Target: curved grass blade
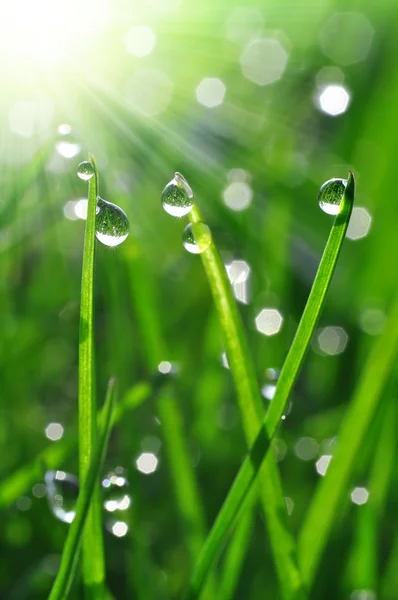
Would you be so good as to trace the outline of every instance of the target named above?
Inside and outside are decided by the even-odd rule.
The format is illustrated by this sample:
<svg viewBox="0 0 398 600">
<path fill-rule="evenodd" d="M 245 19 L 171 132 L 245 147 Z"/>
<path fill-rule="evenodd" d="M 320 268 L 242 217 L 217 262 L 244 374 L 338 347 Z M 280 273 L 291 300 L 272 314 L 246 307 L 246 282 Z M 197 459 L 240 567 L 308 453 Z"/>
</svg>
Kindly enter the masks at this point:
<svg viewBox="0 0 398 600">
<path fill-rule="evenodd" d="M 349 172 L 347 186 L 342 200 L 340 212 L 335 219 L 305 308 L 292 344 L 282 369 L 273 399 L 267 412 L 260 431 L 247 457 L 242 464 L 224 503 L 215 521 L 203 548 L 191 579 L 188 598 L 197 598 L 213 562 L 219 553 L 225 536 L 236 517 L 247 495 L 256 481 L 259 471 L 268 452 L 271 439 L 275 434 L 303 361 L 325 300 L 345 236 L 353 206 L 355 190 L 355 179 L 353 173 Z"/>
<path fill-rule="evenodd" d="M 299 559 L 304 580 L 309 588 L 312 585 L 321 556 L 324 549 L 343 495 L 354 467 L 357 454 L 366 434 L 397 356 L 398 346 L 398 298 L 397 296 L 382 334 L 374 345 L 366 363 L 351 402 L 337 436 L 338 443 L 326 475 L 319 484 L 308 511 L 299 536 Z"/>
<path fill-rule="evenodd" d="M 76 514 L 68 533 L 62 555 L 61 562 L 57 576 L 49 596 L 49 600 L 63 600 L 67 598 L 68 592 L 72 583 L 78 559 L 83 533 L 95 487 L 99 479 L 101 470 L 106 452 L 107 444 L 112 426 L 112 415 L 114 400 L 115 379 L 111 379 L 108 386 L 107 396 L 100 417 L 99 435 L 95 450 L 92 454 L 91 461 L 85 479 L 85 485 L 81 488 L 76 507 Z"/>
<path fill-rule="evenodd" d="M 95 446 L 97 428 L 96 423 L 96 407 L 94 361 L 94 310 L 93 301 L 94 279 L 95 229 L 96 210 L 98 190 L 98 171 L 94 157 L 89 155 L 90 161 L 94 167 L 95 175 L 89 180 L 87 216 L 84 242 L 81 293 L 79 344 L 79 479 L 84 489 L 85 482 Z M 105 570 L 100 499 L 99 494 L 100 490 L 99 484 L 94 492 L 83 538 L 83 580 L 87 595 L 90 597 L 90 588 L 99 588 L 105 580 Z"/>
<path fill-rule="evenodd" d="M 253 366 L 240 317 L 224 265 L 213 240 L 211 240 L 210 245 L 200 254 L 218 315 L 223 335 L 225 347 L 236 390 L 246 438 L 248 446 L 252 445 L 260 429 L 263 416 L 263 407 Z M 262 468 L 260 480 L 260 497 L 269 533 L 274 560 L 278 575 L 282 596 L 285 600 L 290 600 L 302 597 L 301 580 L 295 557 L 295 544 L 287 523 L 287 513 L 278 470 L 273 456 L 269 455 Z M 219 549 L 227 527 L 215 545 L 210 544 L 210 551 L 206 542 L 197 567 L 187 593 L 187 598 L 195 598 L 199 596 L 213 561 Z M 203 221 L 197 202 L 188 214 L 192 224 Z M 235 507 L 238 512 L 241 502 Z"/>
</svg>

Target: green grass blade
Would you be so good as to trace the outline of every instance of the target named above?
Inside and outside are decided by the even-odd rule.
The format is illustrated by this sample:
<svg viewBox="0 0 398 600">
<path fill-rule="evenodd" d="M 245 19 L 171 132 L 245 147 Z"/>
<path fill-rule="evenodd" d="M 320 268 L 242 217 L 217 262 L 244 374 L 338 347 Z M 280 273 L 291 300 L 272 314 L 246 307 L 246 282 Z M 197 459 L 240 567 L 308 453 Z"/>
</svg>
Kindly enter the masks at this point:
<svg viewBox="0 0 398 600">
<path fill-rule="evenodd" d="M 98 440 L 94 451 L 91 456 L 91 461 L 85 479 L 85 484 L 80 491 L 76 507 L 76 514 L 68 533 L 64 547 L 58 573 L 48 600 L 63 600 L 67 598 L 68 592 L 72 582 L 78 560 L 83 533 L 95 487 L 99 480 L 101 470 L 104 460 L 106 452 L 107 444 L 112 426 L 112 413 L 114 397 L 115 380 L 111 379 L 109 383 L 105 404 L 100 416 L 100 423 Z"/>
<path fill-rule="evenodd" d="M 249 499 L 249 503 L 243 507 L 243 513 L 238 522 L 230 543 L 229 543 L 224 560 L 222 572 L 217 596 L 223 600 L 231 600 L 234 596 L 235 592 L 241 573 L 244 559 L 246 555 L 250 542 L 254 523 L 255 509 L 255 495 Z"/>
<path fill-rule="evenodd" d="M 350 219 L 355 193 L 355 180 L 353 174 L 350 172 L 340 212 L 335 220 L 330 234 L 305 308 L 294 339 L 280 375 L 275 394 L 264 420 L 263 425 L 247 457 L 242 464 L 225 501 L 215 521 L 201 553 L 190 583 L 191 597 L 197 597 L 213 561 L 219 553 L 225 536 L 237 515 L 243 502 L 257 478 L 260 468 L 269 449 L 270 442 L 276 431 L 310 342 L 311 338 L 324 303 Z"/>
<path fill-rule="evenodd" d="M 88 155 L 96 172 L 89 182 L 87 218 L 84 243 L 81 291 L 79 346 L 79 474 L 80 484 L 84 488 L 90 462 L 91 462 L 96 438 L 96 408 L 94 358 L 94 308 L 93 304 L 94 284 L 95 226 L 97 195 L 98 195 L 98 173 L 94 157 Z M 99 484 L 94 492 L 83 538 L 83 579 L 87 596 L 91 595 L 90 588 L 98 589 L 103 583 L 105 579 L 105 571 L 100 499 L 99 494 Z"/>
<path fill-rule="evenodd" d="M 369 499 L 365 505 L 352 507 L 356 514 L 356 524 L 355 535 L 347 569 L 348 591 L 364 589 L 376 592 L 378 587 L 377 582 L 379 578 L 379 556 L 380 552 L 379 537 L 380 521 L 384 511 L 388 492 L 395 465 L 396 453 L 397 406 L 394 396 L 394 392 L 389 392 L 383 401 L 383 417 L 374 446 L 373 459 L 368 485 Z"/>
<path fill-rule="evenodd" d="M 396 299 L 382 334 L 374 345 L 366 363 L 353 397 L 337 436 L 338 443 L 326 475 L 319 484 L 315 495 L 308 510 L 299 538 L 299 556 L 303 577 L 309 588 L 313 582 L 322 553 L 324 549 L 343 495 L 347 490 L 347 484 L 355 465 L 355 461 L 359 448 L 363 442 L 396 358 L 398 346 L 398 297 Z"/>
<path fill-rule="evenodd" d="M 213 239 L 208 248 L 200 254 L 207 277 L 220 322 L 226 351 L 236 390 L 246 438 L 248 446 L 252 445 L 260 429 L 264 410 L 257 383 L 254 369 L 240 317 L 225 268 Z M 295 544 L 288 527 L 286 508 L 278 471 L 273 455 L 269 455 L 263 466 L 260 481 L 260 497 L 270 537 L 271 546 L 278 575 L 283 598 L 288 599 L 296 599 L 301 587 L 300 575 L 295 560 Z M 199 596 L 211 565 L 220 546 L 210 546 L 215 552 L 210 560 L 209 548 L 206 543 L 205 550 L 207 565 L 204 571 L 199 564 L 200 579 L 194 575 L 188 593 L 188 598 L 195 598 Z M 189 214 L 189 218 L 193 224 L 203 221 L 198 205 L 195 203 Z M 218 541 L 221 543 L 225 530 Z"/>
</svg>

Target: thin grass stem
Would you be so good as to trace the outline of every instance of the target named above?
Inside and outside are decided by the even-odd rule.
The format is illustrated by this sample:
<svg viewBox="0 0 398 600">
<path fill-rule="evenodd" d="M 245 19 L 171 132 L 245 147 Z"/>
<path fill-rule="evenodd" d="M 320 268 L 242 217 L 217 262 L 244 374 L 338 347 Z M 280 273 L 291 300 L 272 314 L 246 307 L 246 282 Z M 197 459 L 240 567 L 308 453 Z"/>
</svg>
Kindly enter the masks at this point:
<svg viewBox="0 0 398 600">
<path fill-rule="evenodd" d="M 84 488 L 95 445 L 97 428 L 96 421 L 97 410 L 96 405 L 94 361 L 94 308 L 93 304 L 94 288 L 95 228 L 96 210 L 98 190 L 98 171 L 94 157 L 89 155 L 90 160 L 94 167 L 95 173 L 89 181 L 87 217 L 84 243 L 81 292 L 79 344 L 79 473 L 80 485 Z M 83 537 L 83 579 L 87 598 L 93 597 L 91 590 L 96 590 L 97 597 L 101 598 L 99 589 L 105 582 L 105 571 L 99 483 L 94 491 Z"/>
<path fill-rule="evenodd" d="M 100 423 L 98 439 L 94 451 L 91 456 L 89 468 L 86 473 L 85 484 L 81 489 L 76 507 L 76 513 L 70 528 L 65 542 L 60 565 L 57 576 L 49 596 L 49 600 L 65 600 L 72 584 L 80 552 L 80 548 L 84 529 L 87 520 L 91 502 L 95 487 L 99 480 L 101 470 L 105 456 L 109 437 L 112 426 L 112 414 L 114 399 L 115 380 L 111 379 L 108 386 L 107 394 L 104 406 L 100 416 Z"/>
</svg>

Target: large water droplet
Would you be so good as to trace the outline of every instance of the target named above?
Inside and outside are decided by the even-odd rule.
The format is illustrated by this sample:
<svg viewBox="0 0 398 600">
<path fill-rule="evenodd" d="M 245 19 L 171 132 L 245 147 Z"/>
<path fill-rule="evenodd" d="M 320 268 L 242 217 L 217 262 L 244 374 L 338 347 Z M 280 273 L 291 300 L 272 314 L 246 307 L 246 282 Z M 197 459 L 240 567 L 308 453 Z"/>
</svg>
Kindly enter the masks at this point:
<svg viewBox="0 0 398 600">
<path fill-rule="evenodd" d="M 45 475 L 45 483 L 47 490 L 47 497 L 50 508 L 54 515 L 60 520 L 69 524 L 74 520 L 76 509 L 76 505 L 79 489 L 79 485 L 77 477 L 63 471 L 47 471 Z"/>
<path fill-rule="evenodd" d="M 127 216 L 121 208 L 98 197 L 97 202 L 96 227 L 96 237 L 104 245 L 112 247 L 119 245 L 129 236 L 129 222 Z"/>
<path fill-rule="evenodd" d="M 123 468 L 118 467 L 113 471 L 109 472 L 102 480 L 102 484 L 104 500 L 104 507 L 106 511 L 113 513 L 116 511 L 122 511 L 129 508 L 131 501 L 129 494 L 127 493 L 129 484 Z"/>
<path fill-rule="evenodd" d="M 199 254 L 203 252 L 210 246 L 211 242 L 211 233 L 209 227 L 205 223 L 201 222 L 197 222 L 188 224 L 184 230 L 182 238 L 185 249 L 189 252 L 195 254 Z"/>
<path fill-rule="evenodd" d="M 78 165 L 77 174 L 79 178 L 85 181 L 87 181 L 92 178 L 95 172 L 94 167 L 91 162 L 87 161 L 83 161 L 85 162 L 82 162 Z"/>
<path fill-rule="evenodd" d="M 179 173 L 175 173 L 174 179 L 167 184 L 162 193 L 161 199 L 162 201 L 162 205 L 165 211 L 172 216 L 177 217 L 182 217 L 189 213 L 193 206 L 194 202 L 192 190 L 183 176 Z"/>
<path fill-rule="evenodd" d="M 318 200 L 320 208 L 326 213 L 332 215 L 337 215 L 340 210 L 340 206 L 344 193 L 347 184 L 347 180 L 336 178 L 327 181 L 322 185 L 318 193 Z"/>
</svg>

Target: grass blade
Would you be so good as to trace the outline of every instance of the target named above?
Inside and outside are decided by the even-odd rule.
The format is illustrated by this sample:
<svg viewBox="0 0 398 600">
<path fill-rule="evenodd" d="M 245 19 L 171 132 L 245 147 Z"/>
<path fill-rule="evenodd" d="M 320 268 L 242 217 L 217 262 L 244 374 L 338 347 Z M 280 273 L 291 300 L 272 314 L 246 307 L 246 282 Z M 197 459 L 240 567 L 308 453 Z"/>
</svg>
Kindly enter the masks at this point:
<svg viewBox="0 0 398 600">
<path fill-rule="evenodd" d="M 356 523 L 353 543 L 347 567 L 347 591 L 362 590 L 378 591 L 380 546 L 379 541 L 380 522 L 385 508 L 389 486 L 395 465 L 396 449 L 397 406 L 394 400 L 394 393 L 389 390 L 383 401 L 383 412 L 382 421 L 377 430 L 377 438 L 372 442 L 373 459 L 367 487 L 369 492 L 369 498 L 365 505 L 354 507 Z M 395 388 L 395 384 L 391 388 Z"/>
<path fill-rule="evenodd" d="M 224 537 L 237 515 L 243 502 L 253 485 L 269 449 L 270 442 L 276 431 L 310 342 L 311 337 L 324 304 L 348 225 L 354 200 L 355 188 L 354 175 L 350 172 L 340 211 L 335 220 L 330 234 L 305 308 L 294 339 L 281 372 L 274 397 L 267 412 L 261 429 L 247 457 L 242 464 L 225 501 L 215 521 L 201 553 L 190 583 L 191 597 L 197 597 L 209 570 L 213 562 L 220 551 Z"/>
<path fill-rule="evenodd" d="M 96 407 L 94 361 L 94 308 L 93 304 L 94 276 L 95 230 L 96 207 L 98 191 L 98 173 L 94 157 L 88 155 L 95 170 L 94 176 L 89 180 L 88 205 L 83 255 L 80 316 L 79 349 L 79 477 L 82 487 L 84 487 L 96 440 Z M 91 596 L 91 588 L 95 589 L 98 598 L 99 590 L 105 579 L 105 572 L 99 484 L 94 492 L 92 503 L 87 520 L 83 540 L 83 579 L 87 596 Z"/>
<path fill-rule="evenodd" d="M 226 551 L 220 583 L 218 591 L 218 596 L 224 600 L 231 600 L 234 596 L 235 592 L 241 573 L 243 564 L 250 542 L 254 523 L 255 511 L 255 497 L 249 499 L 249 505 L 243 507 L 243 513 L 236 527 L 236 529 Z"/>
<path fill-rule="evenodd" d="M 62 555 L 61 562 L 58 573 L 48 600 L 62 600 L 66 599 L 73 579 L 79 555 L 80 546 L 86 521 L 88 516 L 90 505 L 96 485 L 99 481 L 100 473 L 106 453 L 107 444 L 112 426 L 112 413 L 114 396 L 115 380 L 111 379 L 108 386 L 107 396 L 100 417 L 99 435 L 95 450 L 92 454 L 91 461 L 86 474 L 85 485 L 81 488 L 76 507 L 76 514 L 68 533 Z"/>
<path fill-rule="evenodd" d="M 263 416 L 263 407 L 253 366 L 240 317 L 225 268 L 213 239 L 208 248 L 200 253 L 218 315 L 223 335 L 225 347 L 236 390 L 248 447 L 252 445 L 260 429 Z M 301 588 L 300 576 L 295 559 L 295 544 L 288 527 L 286 508 L 278 471 L 273 455 L 269 455 L 263 466 L 260 481 L 260 496 L 269 532 L 272 549 L 283 597 L 287 599 L 297 598 Z M 187 598 L 197 598 L 200 594 L 209 570 L 218 551 L 226 530 L 226 528 L 216 544 L 205 545 L 204 554 L 206 569 L 200 558 L 187 594 Z M 198 205 L 195 203 L 189 214 L 192 225 L 203 221 Z"/>
<path fill-rule="evenodd" d="M 304 580 L 309 588 L 312 585 L 321 556 L 324 549 L 343 495 L 354 467 L 356 457 L 380 400 L 392 367 L 396 358 L 398 347 L 398 298 L 397 296 L 382 334 L 374 345 L 372 351 L 369 356 L 351 402 L 337 436 L 338 441 L 337 446 L 326 475 L 319 484 L 316 493 L 308 510 L 299 538 L 299 559 Z"/>
</svg>

